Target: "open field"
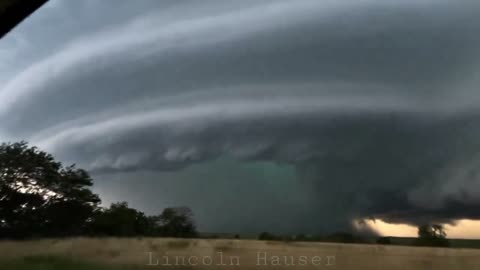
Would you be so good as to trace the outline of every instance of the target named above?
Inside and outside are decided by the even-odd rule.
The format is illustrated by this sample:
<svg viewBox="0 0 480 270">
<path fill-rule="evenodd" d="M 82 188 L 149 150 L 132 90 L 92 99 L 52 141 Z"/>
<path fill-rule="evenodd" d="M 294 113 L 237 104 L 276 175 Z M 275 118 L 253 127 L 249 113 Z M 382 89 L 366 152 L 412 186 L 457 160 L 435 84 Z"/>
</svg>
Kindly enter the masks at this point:
<svg viewBox="0 0 480 270">
<path fill-rule="evenodd" d="M 140 238 L 124 239 L 109 238 L 99 239 L 75 238 L 62 240 L 47 240 L 16 242 L 6 241 L 0 242 L 0 269 L 27 269 L 31 270 L 42 269 L 163 269 L 317 269 L 353 269 L 358 270 L 385 269 L 392 270 L 399 269 L 418 270 L 433 269 L 437 270 L 448 269 L 469 270 L 480 269 L 480 250 L 470 249 L 452 249 L 367 245 L 334 244 L 297 242 L 276 242 L 249 240 L 195 239 Z"/>
</svg>

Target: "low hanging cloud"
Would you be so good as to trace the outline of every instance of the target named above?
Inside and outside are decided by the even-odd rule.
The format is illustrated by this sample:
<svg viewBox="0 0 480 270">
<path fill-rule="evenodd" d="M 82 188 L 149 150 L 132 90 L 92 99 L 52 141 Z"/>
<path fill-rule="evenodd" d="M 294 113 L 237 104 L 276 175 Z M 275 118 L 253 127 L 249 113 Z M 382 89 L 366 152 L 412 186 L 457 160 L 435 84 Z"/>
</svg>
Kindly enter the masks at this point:
<svg viewBox="0 0 480 270">
<path fill-rule="evenodd" d="M 182 178 L 191 168 L 229 158 L 249 164 L 277 164 L 294 168 L 296 182 L 284 181 L 291 198 L 300 198 L 289 203 L 288 196 L 281 200 L 272 192 L 255 193 L 251 181 L 240 189 L 239 202 L 231 201 L 215 213 L 229 215 L 229 221 L 212 217 L 201 222 L 204 229 L 250 231 L 263 229 L 273 220 L 285 220 L 284 231 L 333 230 L 349 226 L 351 219 L 378 218 L 394 223 L 452 222 L 462 218 L 478 219 L 480 202 L 479 155 L 480 120 L 478 87 L 479 5 L 473 2 L 429 1 L 307 1 L 206 1 L 201 3 L 158 1 L 120 2 L 118 13 L 86 20 L 80 17 L 55 27 L 48 26 L 74 7 L 81 14 L 109 10 L 112 3 L 88 1 L 81 5 L 53 1 L 0 42 L 1 71 L 0 76 L 0 136 L 5 140 L 26 139 L 68 162 L 75 162 L 85 168 L 102 180 L 137 176 L 155 187 L 160 177 Z M 229 209 L 242 211 L 243 197 L 250 195 L 270 198 L 269 206 L 280 205 L 278 212 L 250 209 L 232 218 Z M 199 212 L 217 207 L 222 191 L 215 189 L 206 199 L 183 199 L 175 203 L 193 203 Z M 223 180 L 236 186 L 246 176 L 239 172 Z M 152 194 L 136 203 L 145 209 L 157 198 Z M 245 218 L 249 210 L 260 222 L 253 228 Z M 110 189 L 126 195 L 121 198 L 129 201 L 128 189 L 121 191 L 113 180 Z M 12 50 L 22 60 L 17 62 L 1 52 Z M 190 184 L 180 186 L 186 190 L 199 188 Z M 202 172 L 204 178 L 221 176 Z"/>
</svg>

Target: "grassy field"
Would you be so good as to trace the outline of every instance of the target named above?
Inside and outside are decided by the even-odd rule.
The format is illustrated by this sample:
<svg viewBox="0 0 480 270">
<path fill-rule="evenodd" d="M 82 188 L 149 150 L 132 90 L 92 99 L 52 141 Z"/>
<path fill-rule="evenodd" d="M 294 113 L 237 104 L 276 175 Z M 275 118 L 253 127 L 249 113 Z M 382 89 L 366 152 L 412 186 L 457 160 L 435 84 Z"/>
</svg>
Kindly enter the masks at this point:
<svg viewBox="0 0 480 270">
<path fill-rule="evenodd" d="M 0 242 L 0 269 L 50 270 L 63 269 L 75 270 L 86 269 L 94 270 L 137 269 L 296 269 L 343 269 L 368 270 L 383 269 L 394 270 L 398 269 L 419 270 L 431 269 L 440 270 L 444 269 L 473 270 L 480 269 L 480 250 L 470 249 L 453 249 L 366 245 L 360 245 L 294 242 L 276 242 L 249 240 L 193 239 L 163 239 L 159 238 L 117 239 L 113 238 L 101 239 L 76 238 L 61 240 L 47 240 L 16 242 L 6 241 Z"/>
</svg>

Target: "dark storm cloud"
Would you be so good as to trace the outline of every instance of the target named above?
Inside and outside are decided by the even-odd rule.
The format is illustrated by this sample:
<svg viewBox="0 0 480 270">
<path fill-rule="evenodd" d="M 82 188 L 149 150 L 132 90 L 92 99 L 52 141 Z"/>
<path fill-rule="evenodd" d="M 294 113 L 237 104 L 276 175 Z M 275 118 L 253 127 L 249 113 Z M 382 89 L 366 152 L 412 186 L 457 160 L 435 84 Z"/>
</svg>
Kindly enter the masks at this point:
<svg viewBox="0 0 480 270">
<path fill-rule="evenodd" d="M 217 212 L 231 217 L 228 208 L 240 211 L 246 195 L 267 196 L 270 206 L 281 205 L 274 218 L 268 210 L 251 213 L 262 223 L 257 227 L 243 227 L 241 218 L 222 223 L 227 229 L 262 230 L 262 224 L 296 215 L 282 230 L 307 230 L 339 228 L 355 218 L 376 217 L 392 222 L 420 223 L 426 220 L 449 221 L 460 218 L 479 218 L 474 209 L 480 204 L 479 149 L 480 122 L 478 85 L 479 5 L 473 1 L 370 1 L 159 1 L 117 2 L 119 9 L 111 13 L 111 3 L 90 1 L 75 4 L 53 1 L 0 43 L 0 88 L 0 136 L 4 139 L 27 139 L 67 161 L 74 161 L 91 170 L 101 180 L 137 176 L 152 185 L 167 188 L 175 184 L 155 180 L 168 172 L 170 178 L 180 177 L 189 168 L 227 157 L 249 163 L 271 162 L 295 167 L 297 181 L 288 183 L 291 198 L 306 197 L 301 203 L 278 200 L 268 193 L 252 193 L 253 183 L 242 184 L 243 170 L 223 180 L 231 185 L 239 185 L 238 204 L 233 201 Z M 223 191 L 216 189 L 208 199 L 195 200 L 189 195 L 178 201 L 194 204 L 198 213 L 216 206 Z M 221 227 L 213 218 L 203 226 L 217 229 Z M 183 189 L 196 190 L 190 176 Z M 157 199 L 152 194 L 144 199 L 144 207 Z M 208 171 L 223 170 L 216 162 Z M 141 176 L 144 171 L 152 172 L 147 177 Z M 214 177 L 205 172 L 201 178 Z M 68 20 L 61 19 L 72 12 Z"/>
</svg>

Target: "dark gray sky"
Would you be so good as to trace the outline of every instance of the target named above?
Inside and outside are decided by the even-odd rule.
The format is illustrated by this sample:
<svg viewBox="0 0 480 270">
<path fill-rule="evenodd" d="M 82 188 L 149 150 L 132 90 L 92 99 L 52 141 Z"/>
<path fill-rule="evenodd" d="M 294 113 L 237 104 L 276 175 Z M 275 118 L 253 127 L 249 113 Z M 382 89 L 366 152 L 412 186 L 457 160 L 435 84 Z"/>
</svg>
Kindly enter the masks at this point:
<svg viewBox="0 0 480 270">
<path fill-rule="evenodd" d="M 480 100 L 479 85 L 480 5 L 479 1 L 414 0 L 308 0 L 242 1 L 98 0 L 68 1 L 52 0 L 0 41 L 0 140 L 25 140 L 55 154 L 60 160 L 87 168 L 95 178 L 96 188 L 106 203 L 123 200 L 148 213 L 157 213 L 165 206 L 187 205 L 193 208 L 201 230 L 254 232 L 264 230 L 313 232 L 346 228 L 351 219 L 370 217 L 381 218 L 389 222 L 414 224 L 429 221 L 451 222 L 461 218 L 480 218 Z"/>
</svg>

